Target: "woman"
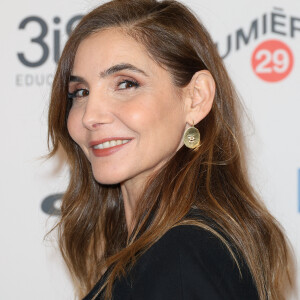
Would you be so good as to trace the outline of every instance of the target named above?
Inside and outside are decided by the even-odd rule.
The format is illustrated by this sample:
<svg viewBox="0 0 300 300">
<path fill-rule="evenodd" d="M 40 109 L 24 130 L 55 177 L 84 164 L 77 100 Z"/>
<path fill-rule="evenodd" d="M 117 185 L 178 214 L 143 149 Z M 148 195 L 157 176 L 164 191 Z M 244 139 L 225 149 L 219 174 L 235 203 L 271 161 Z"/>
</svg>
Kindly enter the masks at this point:
<svg viewBox="0 0 300 300">
<path fill-rule="evenodd" d="M 282 285 L 289 276 L 288 265 L 288 248 L 283 233 L 274 219 L 258 200 L 248 181 L 242 158 L 242 140 L 238 114 L 238 98 L 215 47 L 207 31 L 186 7 L 175 1 L 137 0 L 115 0 L 99 6 L 83 18 L 70 37 L 60 59 L 53 85 L 49 116 L 49 137 L 53 145 L 51 155 L 55 154 L 61 145 L 67 153 L 71 169 L 70 184 L 63 198 L 61 219 L 58 225 L 61 251 L 76 284 L 79 296 L 85 299 L 165 299 L 284 299 Z"/>
</svg>

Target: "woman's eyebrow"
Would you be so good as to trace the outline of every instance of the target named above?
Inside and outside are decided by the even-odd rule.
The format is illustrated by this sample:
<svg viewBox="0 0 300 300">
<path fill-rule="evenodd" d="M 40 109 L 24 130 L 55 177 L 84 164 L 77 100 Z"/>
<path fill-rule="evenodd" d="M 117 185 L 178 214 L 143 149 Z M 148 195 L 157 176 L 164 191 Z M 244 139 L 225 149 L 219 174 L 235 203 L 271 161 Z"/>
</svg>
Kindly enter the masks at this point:
<svg viewBox="0 0 300 300">
<path fill-rule="evenodd" d="M 131 64 L 126 63 L 122 63 L 113 66 L 104 71 L 103 70 L 100 74 L 100 77 L 103 78 L 120 71 L 124 70 L 128 70 L 139 73 L 143 74 L 143 75 L 148 77 L 150 75 L 148 75 L 142 70 L 136 67 Z"/>
<path fill-rule="evenodd" d="M 82 83 L 86 84 L 86 82 L 82 77 L 74 75 L 70 75 L 69 82 L 75 82 Z"/>
<path fill-rule="evenodd" d="M 147 77 L 150 76 L 147 74 L 142 70 L 138 68 L 131 64 L 126 63 L 122 63 L 113 66 L 101 72 L 100 75 L 101 78 L 104 78 L 117 72 L 124 70 L 128 70 L 142 74 Z M 74 75 L 70 75 L 69 82 L 75 82 L 82 83 L 86 84 L 86 82 L 82 77 Z"/>
</svg>

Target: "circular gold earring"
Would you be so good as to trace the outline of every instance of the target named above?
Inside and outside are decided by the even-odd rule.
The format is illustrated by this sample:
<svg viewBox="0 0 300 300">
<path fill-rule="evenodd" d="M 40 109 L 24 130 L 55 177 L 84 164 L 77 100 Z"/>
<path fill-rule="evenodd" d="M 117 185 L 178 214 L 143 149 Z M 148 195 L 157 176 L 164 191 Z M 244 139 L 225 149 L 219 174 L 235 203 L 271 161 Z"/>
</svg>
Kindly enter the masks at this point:
<svg viewBox="0 0 300 300">
<path fill-rule="evenodd" d="M 185 146 L 191 149 L 195 149 L 196 147 L 200 146 L 200 133 L 198 129 L 194 127 L 194 123 L 193 121 L 193 126 L 187 129 L 184 134 L 184 142 Z"/>
</svg>

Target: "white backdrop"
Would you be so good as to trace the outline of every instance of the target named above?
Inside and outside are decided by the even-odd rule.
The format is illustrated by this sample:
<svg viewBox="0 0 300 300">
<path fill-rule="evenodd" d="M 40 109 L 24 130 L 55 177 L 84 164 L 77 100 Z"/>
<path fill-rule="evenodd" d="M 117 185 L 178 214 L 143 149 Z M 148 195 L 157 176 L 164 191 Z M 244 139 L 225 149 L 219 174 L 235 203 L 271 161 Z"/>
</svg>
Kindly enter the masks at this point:
<svg viewBox="0 0 300 300">
<path fill-rule="evenodd" d="M 4 8 L 0 10 L 1 54 L 0 81 L 2 85 L 1 102 L 1 129 L 2 144 L 0 150 L 1 155 L 0 222 L 0 299 L 36 299 L 51 300 L 74 299 L 72 286 L 57 251 L 54 240 L 43 240 L 44 235 L 56 221 L 55 215 L 51 217 L 46 213 L 51 208 L 59 206 L 59 196 L 65 189 L 68 178 L 68 172 L 62 157 L 46 161 L 40 158 L 47 153 L 46 137 L 47 127 L 47 113 L 50 86 L 55 66 L 55 60 L 67 38 L 66 26 L 76 25 L 76 17 L 85 13 L 100 2 L 72 0 L 58 1 L 23 0 L 7 2 Z M 186 0 L 182 2 L 190 6 L 200 17 L 216 42 L 239 92 L 243 99 L 248 114 L 247 133 L 250 148 L 249 165 L 253 183 L 272 213 L 283 226 L 294 248 L 296 257 L 300 257 L 300 86 L 300 0 L 248 0 L 240 1 L 230 0 L 222 1 Z"/>
</svg>

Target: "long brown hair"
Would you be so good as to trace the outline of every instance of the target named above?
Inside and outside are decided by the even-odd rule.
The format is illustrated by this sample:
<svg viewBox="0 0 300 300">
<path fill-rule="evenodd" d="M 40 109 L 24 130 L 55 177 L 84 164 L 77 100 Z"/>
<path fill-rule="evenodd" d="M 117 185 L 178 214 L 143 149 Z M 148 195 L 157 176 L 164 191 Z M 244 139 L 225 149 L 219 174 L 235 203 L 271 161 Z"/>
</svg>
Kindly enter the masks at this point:
<svg viewBox="0 0 300 300">
<path fill-rule="evenodd" d="M 70 182 L 62 203 L 60 221 L 57 226 L 60 240 L 60 249 L 77 286 L 80 297 L 86 294 L 93 286 L 106 269 L 110 267 L 109 275 L 104 286 L 107 300 L 111 295 L 113 282 L 116 278 L 125 274 L 125 270 L 135 262 L 137 256 L 145 251 L 172 227 L 185 224 L 193 224 L 209 230 L 224 242 L 233 254 L 232 247 L 236 248 L 248 265 L 259 293 L 260 299 L 278 300 L 284 297 L 280 285 L 288 275 L 287 265 L 289 260 L 288 249 L 284 235 L 276 221 L 258 199 L 249 183 L 243 158 L 242 131 L 240 121 L 240 102 L 214 44 L 207 31 L 188 8 L 176 1 L 136 0 L 114 0 L 100 6 L 85 16 L 74 30 L 67 42 L 59 62 L 53 84 L 49 114 L 49 139 L 52 143 L 51 156 L 55 154 L 61 144 L 67 154 L 70 166 Z M 76 52 L 80 42 L 92 34 L 112 27 L 118 27 L 145 46 L 151 58 L 171 73 L 175 87 L 185 87 L 189 82 L 196 71 L 208 69 L 216 82 L 216 93 L 212 110 L 197 126 L 201 134 L 201 146 L 196 152 L 182 146 L 174 155 L 148 182 L 139 200 L 135 215 L 133 232 L 128 236 L 120 185 L 108 186 L 96 182 L 93 176 L 90 164 L 83 152 L 70 136 L 66 124 L 71 104 L 68 98 L 68 84 Z M 198 209 L 205 218 L 190 218 L 186 216 L 192 208 Z M 219 226 L 216 232 L 206 220 L 208 218 Z M 222 232 L 229 240 L 231 246 L 218 232 Z"/>
</svg>

